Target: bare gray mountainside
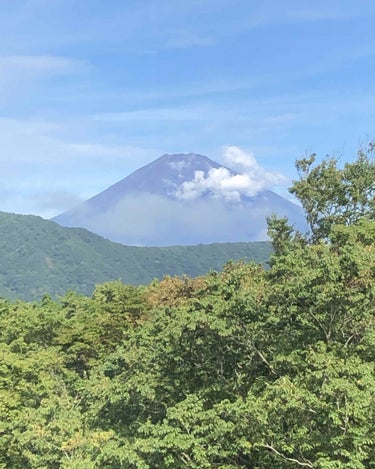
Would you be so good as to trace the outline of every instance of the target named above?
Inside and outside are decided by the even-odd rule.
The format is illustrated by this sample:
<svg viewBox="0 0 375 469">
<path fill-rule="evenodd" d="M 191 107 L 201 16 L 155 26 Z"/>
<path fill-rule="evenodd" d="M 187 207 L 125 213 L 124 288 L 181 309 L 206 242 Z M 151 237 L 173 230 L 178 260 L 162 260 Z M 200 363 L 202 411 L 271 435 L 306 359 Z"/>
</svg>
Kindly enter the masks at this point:
<svg viewBox="0 0 375 469">
<path fill-rule="evenodd" d="M 245 176 L 217 163 L 206 156 L 190 153 L 188 154 L 166 154 L 134 172 L 127 177 L 69 211 L 56 216 L 53 220 L 61 225 L 69 227 L 82 227 L 109 239 L 123 244 L 153 246 L 184 245 L 227 242 L 257 241 L 266 239 L 266 217 L 274 213 L 280 216 L 287 216 L 291 222 L 300 228 L 304 228 L 304 219 L 302 209 L 274 192 L 257 187 L 255 182 L 247 180 Z"/>
</svg>

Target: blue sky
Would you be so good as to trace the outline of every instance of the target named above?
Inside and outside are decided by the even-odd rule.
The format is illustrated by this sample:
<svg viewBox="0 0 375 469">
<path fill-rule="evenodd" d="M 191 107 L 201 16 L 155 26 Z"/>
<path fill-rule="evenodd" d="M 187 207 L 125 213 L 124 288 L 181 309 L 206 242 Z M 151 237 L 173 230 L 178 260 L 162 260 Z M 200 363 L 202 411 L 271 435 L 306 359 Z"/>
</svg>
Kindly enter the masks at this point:
<svg viewBox="0 0 375 469">
<path fill-rule="evenodd" d="M 254 155 L 259 165 L 270 171 L 280 172 L 290 179 L 295 177 L 294 160 L 315 151 L 321 158 L 328 154 L 340 157 L 342 162 L 352 159 L 358 146 L 374 138 L 375 110 L 375 2 L 371 0 L 260 0 L 80 0 L 0 0 L 0 143 L 0 210 L 51 217 L 106 188 L 164 153 L 185 152 L 203 153 L 220 162 L 228 146 L 235 146 Z"/>
</svg>

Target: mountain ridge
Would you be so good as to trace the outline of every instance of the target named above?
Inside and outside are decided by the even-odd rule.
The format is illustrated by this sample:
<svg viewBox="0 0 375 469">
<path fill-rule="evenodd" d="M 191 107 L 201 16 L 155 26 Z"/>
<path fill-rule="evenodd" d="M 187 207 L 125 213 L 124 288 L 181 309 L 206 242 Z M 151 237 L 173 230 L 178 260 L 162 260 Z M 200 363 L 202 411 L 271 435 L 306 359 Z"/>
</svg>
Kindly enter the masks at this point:
<svg viewBox="0 0 375 469">
<path fill-rule="evenodd" d="M 2 261 L 0 265 L 0 296 L 11 299 L 35 300 L 41 298 L 45 293 L 54 297 L 65 294 L 68 289 L 88 296 L 92 293 L 96 284 L 119 279 L 133 285 L 147 284 L 156 278 L 161 279 L 166 275 L 181 275 L 198 276 L 213 270 L 220 270 L 227 261 L 244 259 L 264 263 L 268 260 L 271 252 L 271 243 L 235 243 L 203 245 L 199 246 L 143 247 L 126 246 L 112 242 L 81 228 L 70 228 L 62 227 L 56 223 L 33 215 L 20 215 L 0 212 L 0 254 Z"/>
</svg>

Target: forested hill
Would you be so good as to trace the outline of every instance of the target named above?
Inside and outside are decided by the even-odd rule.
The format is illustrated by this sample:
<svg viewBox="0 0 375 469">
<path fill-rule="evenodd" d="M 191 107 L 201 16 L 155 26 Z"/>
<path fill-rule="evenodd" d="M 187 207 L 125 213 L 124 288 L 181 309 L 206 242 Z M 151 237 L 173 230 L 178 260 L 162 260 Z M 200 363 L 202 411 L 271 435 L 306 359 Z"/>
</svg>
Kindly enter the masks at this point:
<svg viewBox="0 0 375 469">
<path fill-rule="evenodd" d="M 211 245 L 165 247 L 160 248 L 126 246 L 112 242 L 83 229 L 62 227 L 57 224 L 35 216 L 18 215 L 0 212 L 0 296 L 28 300 L 40 298 L 47 293 L 53 296 L 61 295 L 70 290 L 85 294 L 92 294 L 95 284 L 118 279 L 130 284 L 147 284 L 155 278 L 161 278 L 166 275 L 182 275 L 197 276 L 205 273 L 212 269 L 219 271 L 228 260 L 252 259 L 258 262 L 264 262 L 269 258 L 271 251 L 271 243 L 263 242 L 211 244 Z"/>
</svg>

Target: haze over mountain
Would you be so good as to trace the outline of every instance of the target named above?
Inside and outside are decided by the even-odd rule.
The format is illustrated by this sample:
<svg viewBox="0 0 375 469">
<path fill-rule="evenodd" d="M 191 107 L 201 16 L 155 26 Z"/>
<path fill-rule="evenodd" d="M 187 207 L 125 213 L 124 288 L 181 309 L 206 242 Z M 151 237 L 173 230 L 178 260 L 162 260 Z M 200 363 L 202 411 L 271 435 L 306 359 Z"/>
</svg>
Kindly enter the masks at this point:
<svg viewBox="0 0 375 469">
<path fill-rule="evenodd" d="M 221 165 L 206 156 L 192 153 L 186 154 L 166 154 L 136 171 L 107 189 L 69 211 L 52 219 L 65 227 L 82 227 L 109 239 L 123 244 L 153 246 L 184 245 L 219 242 L 257 241 L 266 239 L 266 217 L 274 213 L 280 216 L 287 216 L 291 222 L 301 228 L 305 226 L 301 208 L 266 187 L 279 182 L 283 179 L 279 174 L 265 171 L 248 155 L 243 155 L 237 147 L 232 147 L 228 162 L 242 170 L 240 172 Z"/>
</svg>

